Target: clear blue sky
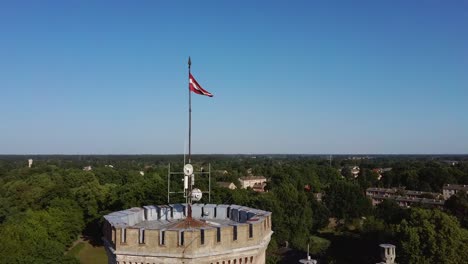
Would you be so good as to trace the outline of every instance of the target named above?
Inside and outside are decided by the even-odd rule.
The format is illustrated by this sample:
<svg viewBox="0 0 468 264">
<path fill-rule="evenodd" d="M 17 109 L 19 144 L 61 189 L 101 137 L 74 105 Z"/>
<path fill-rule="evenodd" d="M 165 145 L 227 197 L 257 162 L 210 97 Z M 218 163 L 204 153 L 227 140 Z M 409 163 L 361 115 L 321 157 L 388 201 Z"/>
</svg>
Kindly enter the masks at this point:
<svg viewBox="0 0 468 264">
<path fill-rule="evenodd" d="M 213 98 L 193 95 L 193 152 L 201 153 L 468 153 L 468 1 L 368 1 L 1 1 L 0 9 L 0 153 L 5 154 L 98 154 L 183 153 L 187 135 L 187 56 L 192 56 L 192 72 L 203 87 L 214 94 Z"/>
</svg>

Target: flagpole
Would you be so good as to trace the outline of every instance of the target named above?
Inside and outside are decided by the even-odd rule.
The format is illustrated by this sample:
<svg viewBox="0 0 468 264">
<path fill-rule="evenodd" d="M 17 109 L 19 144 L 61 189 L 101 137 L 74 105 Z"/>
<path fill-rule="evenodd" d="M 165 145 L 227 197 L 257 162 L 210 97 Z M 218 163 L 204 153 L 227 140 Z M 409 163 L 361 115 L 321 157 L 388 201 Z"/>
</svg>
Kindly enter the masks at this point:
<svg viewBox="0 0 468 264">
<path fill-rule="evenodd" d="M 189 96 L 189 154 L 188 159 L 190 165 L 191 162 L 191 111 L 192 113 L 191 106 L 191 99 L 190 82 L 191 64 L 191 60 L 189 55 L 188 65 L 189 75 L 189 90 L 188 88 Z"/>
<path fill-rule="evenodd" d="M 188 163 L 191 164 L 191 111 L 192 113 L 191 104 L 191 97 L 190 82 L 191 66 L 191 62 L 190 55 L 188 60 L 189 80 L 189 85 L 188 89 L 189 95 L 189 148 Z M 191 199 L 192 191 L 192 175 L 189 175 L 188 178 L 188 196 L 187 194 L 188 200 L 188 215 L 187 217 L 189 221 L 192 219 L 192 207 L 191 209 L 192 201 L 192 197 Z M 190 221 L 189 224 L 190 226 Z"/>
</svg>

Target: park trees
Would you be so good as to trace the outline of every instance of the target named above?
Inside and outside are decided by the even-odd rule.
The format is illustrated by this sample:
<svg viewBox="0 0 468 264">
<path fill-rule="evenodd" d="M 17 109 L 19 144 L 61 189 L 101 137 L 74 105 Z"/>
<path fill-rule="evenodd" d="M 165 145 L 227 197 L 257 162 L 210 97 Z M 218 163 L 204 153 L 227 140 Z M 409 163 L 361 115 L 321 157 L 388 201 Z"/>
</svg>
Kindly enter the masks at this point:
<svg viewBox="0 0 468 264">
<path fill-rule="evenodd" d="M 459 221 L 462 227 L 467 228 L 468 228 L 468 194 L 467 194 L 463 192 L 460 192 L 454 195 L 453 195 L 446 201 L 444 206 L 446 210 L 456 217 Z"/>
<path fill-rule="evenodd" d="M 468 257 L 468 237 L 467 230 L 462 229 L 455 218 L 444 213 L 438 210 L 431 210 L 415 208 L 409 212 L 409 216 L 396 226 L 396 238 L 399 243 L 400 248 L 398 261 L 402 263 L 416 264 L 417 263 L 446 263 L 450 264 L 463 263 Z"/>
<path fill-rule="evenodd" d="M 63 243 L 69 240 L 70 235 L 68 232 L 72 230 L 63 227 L 64 223 L 57 215 L 55 210 L 51 214 L 45 210 L 37 211 L 33 211 L 29 210 L 10 218 L 0 226 L 0 237 L 2 237 L 2 243 L 0 243 L 0 259 L 5 263 L 78 263 L 76 259 L 71 258 L 64 255 L 67 245 Z"/>
<path fill-rule="evenodd" d="M 324 202 L 327 207 L 330 211 L 331 215 L 338 218 L 347 220 L 350 219 L 363 216 L 369 214 L 371 210 L 371 205 L 370 201 L 364 194 L 361 190 L 359 186 L 353 183 L 343 180 L 337 182 L 333 185 L 328 187 L 326 190 L 324 198 Z"/>
<path fill-rule="evenodd" d="M 390 224 L 397 224 L 401 222 L 401 220 L 405 218 L 408 212 L 407 210 L 399 206 L 394 200 L 386 199 L 376 206 L 375 211 L 374 209 L 375 215 L 375 216 L 383 220 L 385 223 Z"/>
</svg>

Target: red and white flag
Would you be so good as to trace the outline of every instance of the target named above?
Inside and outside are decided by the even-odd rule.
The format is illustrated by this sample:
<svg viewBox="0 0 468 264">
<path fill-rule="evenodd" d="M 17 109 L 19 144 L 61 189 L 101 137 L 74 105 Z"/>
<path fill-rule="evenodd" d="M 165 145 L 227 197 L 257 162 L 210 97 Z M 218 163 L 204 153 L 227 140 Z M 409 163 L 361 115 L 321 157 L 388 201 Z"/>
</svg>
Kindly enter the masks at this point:
<svg viewBox="0 0 468 264">
<path fill-rule="evenodd" d="M 194 92 L 194 93 L 211 97 L 213 97 L 213 94 L 203 89 L 198 83 L 192 75 L 193 74 L 189 74 L 189 87 L 190 91 Z"/>
</svg>

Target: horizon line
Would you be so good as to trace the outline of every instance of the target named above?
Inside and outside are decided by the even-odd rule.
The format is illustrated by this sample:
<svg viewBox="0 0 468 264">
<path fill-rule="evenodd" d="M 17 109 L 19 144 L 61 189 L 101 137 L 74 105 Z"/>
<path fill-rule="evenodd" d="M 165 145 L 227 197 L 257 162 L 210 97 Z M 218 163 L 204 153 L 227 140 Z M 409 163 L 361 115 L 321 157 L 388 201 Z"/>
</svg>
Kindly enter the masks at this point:
<svg viewBox="0 0 468 264">
<path fill-rule="evenodd" d="M 255 155 L 259 156 L 278 155 L 299 155 L 322 156 L 347 156 L 351 155 L 358 156 L 364 156 L 403 155 L 428 156 L 441 155 L 468 156 L 468 153 L 197 153 L 191 155 L 241 155 L 250 156 Z M 137 153 L 108 153 L 104 154 L 90 153 L 72 153 L 74 154 L 66 153 L 28 153 L 16 154 L 0 153 L 0 156 L 28 156 L 26 155 L 35 156 L 142 156 L 146 155 L 161 156 L 182 156 L 186 154 L 180 153 Z"/>
</svg>

